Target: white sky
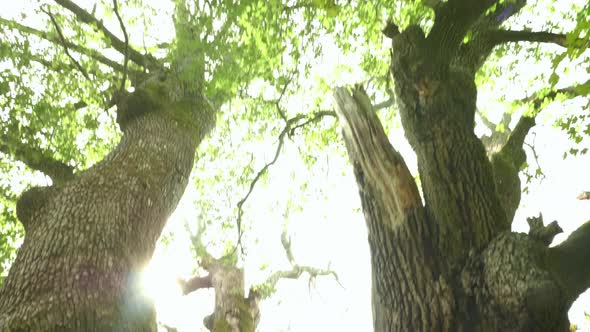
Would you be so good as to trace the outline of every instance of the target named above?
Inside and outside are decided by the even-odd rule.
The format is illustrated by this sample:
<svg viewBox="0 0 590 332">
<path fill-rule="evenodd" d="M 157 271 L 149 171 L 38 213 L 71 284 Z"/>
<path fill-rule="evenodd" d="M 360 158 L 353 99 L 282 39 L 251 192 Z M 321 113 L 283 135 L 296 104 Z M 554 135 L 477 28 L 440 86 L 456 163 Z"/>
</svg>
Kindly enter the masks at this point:
<svg viewBox="0 0 590 332">
<path fill-rule="evenodd" d="M 276 295 L 261 304 L 260 331 L 370 331 L 372 327 L 370 296 L 370 262 L 366 230 L 355 183 L 350 166 L 339 156 L 329 156 L 326 163 L 331 171 L 326 175 L 314 177 L 315 186 L 323 191 L 326 200 L 311 198 L 301 213 L 290 214 L 289 233 L 293 238 L 293 251 L 299 263 L 324 268 L 329 266 L 338 273 L 342 287 L 331 277 L 318 277 L 314 288 L 309 289 L 305 277 L 297 281 L 287 280 L 279 282 Z M 527 231 L 525 218 L 542 212 L 546 222 L 558 220 L 565 232 L 555 240 L 560 242 L 590 216 L 590 202 L 575 200 L 576 195 L 583 190 L 590 190 L 590 179 L 588 175 L 590 156 L 562 159 L 563 152 L 570 143 L 564 133 L 548 125 L 538 125 L 535 129 L 535 144 L 546 179 L 530 185 L 530 194 L 524 194 L 513 228 L 516 231 Z M 191 202 L 200 194 L 189 188 L 179 207 L 171 219 L 165 231 L 177 233 L 174 241 L 167 247 L 159 245 L 152 261 L 146 270 L 146 290 L 155 300 L 160 321 L 184 331 L 205 331 L 201 320 L 212 311 L 214 293 L 210 290 L 200 290 L 187 296 L 182 296 L 175 281 L 177 276 L 189 277 L 195 263 L 189 248 L 189 240 L 184 231 L 184 220 L 192 220 Z M 261 240 L 259 245 L 250 249 L 245 265 L 247 283 L 261 281 L 276 269 L 289 267 L 280 243 L 282 220 L 277 221 L 282 211 L 271 211 L 263 202 L 273 201 L 291 185 L 283 180 L 289 178 L 290 171 L 304 166 L 297 157 L 297 151 L 291 143 L 287 143 L 278 163 L 271 168 L 267 187 L 257 186 L 249 200 L 251 207 L 247 212 L 252 219 L 258 220 L 255 228 Z M 334 73 L 336 65 L 359 63 L 356 58 L 345 58 L 327 44 L 325 48 L 335 53 L 324 58 L 315 69 L 315 75 L 328 77 Z M 584 309 L 590 311 L 590 294 L 585 294 L 574 305 L 569 313 L 571 321 L 583 327 L 582 331 L 590 331 L 590 326 L 583 316 Z M 394 146 L 402 153 L 415 174 L 415 158 L 401 132 L 393 132 L 390 136 Z M 4 1 L 3 17 L 24 7 L 35 8 L 34 1 Z M 351 73 L 344 72 L 337 80 L 341 84 L 358 82 L 358 70 Z M 263 271 L 258 268 L 264 263 L 269 263 L 269 268 Z M 169 16 L 162 15 L 162 22 L 169 21 Z M 510 85 L 506 82 L 507 90 L 515 90 Z M 545 123 L 551 123 L 553 119 L 549 116 Z M 157 27 L 157 33 L 167 30 Z M 134 33 L 141 36 L 141 30 Z"/>
</svg>

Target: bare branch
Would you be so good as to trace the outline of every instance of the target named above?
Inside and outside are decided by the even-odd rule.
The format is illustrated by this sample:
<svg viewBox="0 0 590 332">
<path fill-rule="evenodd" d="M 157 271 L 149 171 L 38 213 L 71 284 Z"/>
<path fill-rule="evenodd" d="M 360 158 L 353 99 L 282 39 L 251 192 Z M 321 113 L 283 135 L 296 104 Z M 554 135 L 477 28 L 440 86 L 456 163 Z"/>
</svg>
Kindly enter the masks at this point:
<svg viewBox="0 0 590 332">
<path fill-rule="evenodd" d="M 303 122 L 292 127 L 289 131 L 289 136 L 292 136 L 295 132 L 298 129 L 302 128 L 311 123 L 317 122 L 318 121 L 325 117 L 336 117 L 336 113 L 334 111 L 330 111 L 324 110 L 325 111 L 321 111 L 315 112 L 313 116 L 307 120 Z"/>
<path fill-rule="evenodd" d="M 120 88 L 119 90 L 122 91 L 125 89 L 125 85 L 127 76 L 127 72 L 129 56 L 129 40 L 127 31 L 118 10 L 118 5 L 117 0 L 113 0 L 113 6 L 115 14 L 119 22 L 122 31 L 124 35 L 125 43 L 124 59 L 123 72 Z"/>
<path fill-rule="evenodd" d="M 202 236 L 205 230 L 205 224 L 201 221 L 197 221 L 197 228 L 195 232 L 190 229 L 188 223 L 185 223 L 185 229 L 189 235 L 193 248 L 197 253 L 199 260 L 199 265 L 204 269 L 208 271 L 210 270 L 216 260 L 206 249 L 206 248 L 202 241 Z"/>
<path fill-rule="evenodd" d="M 338 276 L 335 272 L 329 269 L 323 269 L 315 268 L 307 266 L 303 266 L 295 265 L 291 270 L 275 271 L 263 284 L 272 288 L 270 289 L 274 289 L 279 280 L 284 279 L 298 279 L 304 273 L 308 273 L 311 279 L 317 278 L 319 276 L 327 276 L 331 275 L 334 276 L 335 280 L 340 284 Z"/>
<path fill-rule="evenodd" d="M 126 50 L 126 43 L 120 39 L 107 29 L 101 20 L 99 20 L 91 14 L 70 0 L 55 0 L 55 2 L 72 12 L 81 22 L 97 27 L 106 37 L 114 48 L 122 54 L 125 54 Z M 128 49 L 129 59 L 138 65 L 149 68 L 159 68 L 157 60 L 150 55 L 144 55 L 130 47 Z"/>
<path fill-rule="evenodd" d="M 50 18 L 51 21 L 58 34 L 64 48 L 66 54 L 74 64 L 87 80 L 91 80 L 87 72 L 86 71 L 80 64 L 70 53 L 64 36 L 55 18 L 51 12 L 49 8 L 46 10 L 42 9 L 42 11 L 46 13 Z"/>
<path fill-rule="evenodd" d="M 251 182 L 247 193 L 237 204 L 238 212 L 236 220 L 236 224 L 238 229 L 238 240 L 236 244 L 236 248 L 241 245 L 242 231 L 243 206 L 253 191 L 256 184 L 263 175 L 268 171 L 269 167 L 275 164 L 283 148 L 285 138 L 287 135 L 291 136 L 295 131 L 295 130 L 320 119 L 326 116 L 335 116 L 334 111 L 319 111 L 311 118 L 309 120 L 302 123 L 297 123 L 306 118 L 307 114 L 299 114 L 289 119 L 285 120 L 285 125 L 278 137 L 278 142 L 273 159 L 262 167 Z M 279 112 L 281 116 L 285 116 L 283 112 Z M 277 101 L 276 106 L 279 110 L 279 105 Z"/>
<path fill-rule="evenodd" d="M 286 229 L 284 229 L 281 235 L 281 242 L 284 249 L 289 262 L 292 265 L 296 265 L 295 260 L 292 252 L 291 245 L 291 239 L 288 235 Z"/>
<path fill-rule="evenodd" d="M 206 277 L 195 276 L 187 280 L 184 280 L 180 278 L 176 279 L 181 288 L 183 296 L 199 289 L 205 288 L 209 288 L 213 287 L 210 273 Z"/>
<path fill-rule="evenodd" d="M 324 269 L 315 268 L 307 266 L 301 266 L 297 264 L 294 258 L 291 247 L 291 240 L 288 236 L 286 230 L 283 230 L 281 237 L 281 242 L 292 268 L 291 270 L 275 271 L 266 281 L 261 284 L 251 288 L 250 293 L 260 301 L 271 294 L 261 294 L 260 292 L 256 292 L 255 289 L 263 288 L 270 289 L 275 289 L 277 282 L 282 279 L 297 279 L 304 273 L 308 273 L 311 280 L 319 276 L 325 276 L 332 275 L 341 286 L 337 273 L 328 268 Z"/>
<path fill-rule="evenodd" d="M 390 98 L 380 103 L 376 104 L 373 106 L 376 111 L 379 110 L 393 106 L 395 102 L 395 98 L 393 97 Z"/>
</svg>

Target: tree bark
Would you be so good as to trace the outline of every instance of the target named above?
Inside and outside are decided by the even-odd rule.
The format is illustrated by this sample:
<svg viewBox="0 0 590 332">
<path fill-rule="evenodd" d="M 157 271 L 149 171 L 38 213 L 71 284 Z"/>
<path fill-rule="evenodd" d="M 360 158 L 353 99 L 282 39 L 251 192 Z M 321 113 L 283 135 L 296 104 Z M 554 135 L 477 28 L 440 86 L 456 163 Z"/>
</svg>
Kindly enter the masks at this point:
<svg viewBox="0 0 590 332">
<path fill-rule="evenodd" d="M 141 271 L 152 255 L 156 242 L 167 219 L 175 208 L 187 184 L 196 147 L 214 123 L 215 114 L 201 95 L 178 97 L 176 83 L 153 80 L 146 83 L 118 105 L 118 120 L 124 134 L 118 146 L 101 162 L 64 183 L 44 188 L 35 188 L 23 194 L 17 205 L 17 213 L 25 228 L 25 239 L 0 293 L 0 331 L 154 331 L 156 327 L 153 305 L 141 294 L 138 282 Z"/>
</svg>

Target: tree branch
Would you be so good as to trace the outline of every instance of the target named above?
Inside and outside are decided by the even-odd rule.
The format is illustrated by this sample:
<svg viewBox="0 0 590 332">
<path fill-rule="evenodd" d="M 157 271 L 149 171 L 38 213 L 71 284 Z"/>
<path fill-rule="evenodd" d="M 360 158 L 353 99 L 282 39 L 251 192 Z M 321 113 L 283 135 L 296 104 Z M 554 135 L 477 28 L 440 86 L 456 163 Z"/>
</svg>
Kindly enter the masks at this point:
<svg viewBox="0 0 590 332">
<path fill-rule="evenodd" d="M 548 260 L 550 270 L 556 275 L 561 282 L 560 285 L 566 291 L 566 296 L 570 303 L 574 301 L 580 294 L 590 287 L 590 264 L 587 263 L 590 261 L 590 221 L 587 221 L 575 231 L 563 242 L 559 245 L 549 249 Z"/>
<path fill-rule="evenodd" d="M 497 0 L 450 0 L 435 7 L 435 21 L 428 37 L 427 36 L 428 49 L 434 52 L 434 64 L 449 63 L 461 44 L 465 35 L 471 28 L 484 14 L 488 8 L 495 4 L 501 11 L 502 4 Z"/>
<path fill-rule="evenodd" d="M 236 249 L 241 244 L 242 230 L 241 226 L 243 215 L 243 206 L 253 191 L 256 184 L 263 175 L 268 171 L 269 167 L 275 164 L 283 147 L 285 138 L 288 135 L 292 135 L 296 129 L 300 128 L 309 123 L 317 121 L 326 116 L 333 116 L 336 114 L 331 111 L 319 111 L 310 120 L 297 124 L 301 120 L 306 118 L 307 114 L 299 114 L 289 119 L 285 120 L 285 125 L 278 137 L 278 142 L 273 159 L 262 167 L 251 182 L 247 193 L 237 204 L 238 212 L 236 220 L 236 224 L 238 228 L 238 241 L 236 245 Z M 284 117 L 284 113 L 280 111 L 281 117 Z M 278 108 L 278 103 L 276 105 Z"/>
<path fill-rule="evenodd" d="M 195 276 L 187 280 L 184 280 L 178 277 L 177 281 L 181 288 L 182 294 L 185 295 L 202 288 L 209 288 L 213 287 L 210 273 L 206 277 Z"/>
<path fill-rule="evenodd" d="M 30 146 L 26 144 L 19 143 L 17 146 L 5 144 L 0 144 L 0 152 L 12 157 L 22 162 L 30 168 L 42 172 L 51 178 L 54 184 L 58 184 L 63 183 L 73 178 L 74 167 L 68 165 L 49 156 L 47 152 L 35 147 Z M 7 141 L 5 138 L 3 141 Z"/>
<path fill-rule="evenodd" d="M 512 220 L 520 202 L 521 194 L 521 184 L 519 174 L 521 167 L 526 160 L 526 154 L 523 149 L 523 145 L 530 130 L 535 124 L 535 118 L 540 112 L 543 107 L 548 101 L 552 101 L 560 94 L 576 95 L 576 85 L 547 92 L 537 93 L 520 101 L 524 103 L 531 103 L 533 107 L 532 115 L 523 115 L 519 120 L 516 126 L 509 136 L 507 141 L 499 152 L 492 155 L 491 159 L 496 187 L 500 200 L 509 220 Z"/>
<path fill-rule="evenodd" d="M 310 277 L 310 281 L 319 276 L 324 276 L 333 275 L 337 282 L 340 283 L 337 273 L 328 268 L 324 269 L 315 268 L 307 266 L 301 266 L 297 264 L 294 258 L 291 247 L 291 241 L 287 234 L 286 230 L 283 230 L 281 237 L 281 242 L 292 268 L 291 270 L 276 271 L 261 284 L 252 287 L 250 291 L 251 296 L 256 297 L 258 302 L 272 295 L 272 292 L 266 292 L 256 291 L 261 289 L 270 290 L 274 290 L 279 280 L 284 279 L 297 279 L 304 273 L 308 273 Z"/>
<path fill-rule="evenodd" d="M 159 68 L 157 60 L 150 55 L 143 55 L 136 50 L 130 47 L 126 47 L 126 43 L 120 39 L 107 29 L 101 20 L 99 20 L 91 14 L 70 0 L 55 0 L 55 2 L 72 12 L 81 22 L 97 27 L 105 36 L 110 41 L 110 45 L 122 54 L 125 54 L 127 48 L 129 55 L 129 59 L 138 65 L 148 68 Z"/>
<path fill-rule="evenodd" d="M 64 48 L 65 53 L 76 67 L 83 75 L 86 79 L 90 81 L 90 77 L 86 71 L 75 58 L 71 55 L 67 46 L 66 40 L 55 18 L 51 12 L 49 8 L 48 8 L 46 12 L 43 8 L 42 11 L 43 11 L 49 16 L 52 23 L 58 34 L 60 40 Z"/>
<path fill-rule="evenodd" d="M 94 59 L 99 62 L 110 67 L 116 71 L 123 72 L 124 70 L 123 66 L 116 62 L 104 56 L 96 50 L 85 48 L 79 45 L 66 41 L 62 44 L 59 38 L 53 37 L 47 33 L 6 19 L 0 17 L 0 24 L 19 31 L 25 34 L 33 35 L 58 45 L 63 45 L 68 48 L 79 53 Z"/>
<path fill-rule="evenodd" d="M 120 27 L 124 35 L 125 48 L 124 55 L 123 73 L 119 90 L 122 91 L 125 89 L 125 85 L 127 77 L 127 72 L 129 56 L 129 41 L 128 34 L 122 19 L 119 13 L 117 0 L 113 0 L 113 8 L 120 25 Z"/>
<path fill-rule="evenodd" d="M 511 42 L 518 42 L 522 41 L 531 42 L 552 43 L 564 47 L 568 47 L 567 36 L 562 34 L 547 32 L 518 31 L 512 30 L 502 30 L 498 29 L 485 32 L 482 38 L 488 38 L 492 42 L 494 46 L 502 43 Z"/>
<path fill-rule="evenodd" d="M 192 245 L 199 259 L 199 265 L 207 271 L 211 272 L 210 270 L 216 260 L 207 250 L 205 246 L 202 241 L 202 236 L 205 230 L 205 226 L 202 221 L 198 221 L 196 232 L 192 232 L 189 227 L 188 223 L 185 223 L 185 229 L 189 235 Z"/>
</svg>

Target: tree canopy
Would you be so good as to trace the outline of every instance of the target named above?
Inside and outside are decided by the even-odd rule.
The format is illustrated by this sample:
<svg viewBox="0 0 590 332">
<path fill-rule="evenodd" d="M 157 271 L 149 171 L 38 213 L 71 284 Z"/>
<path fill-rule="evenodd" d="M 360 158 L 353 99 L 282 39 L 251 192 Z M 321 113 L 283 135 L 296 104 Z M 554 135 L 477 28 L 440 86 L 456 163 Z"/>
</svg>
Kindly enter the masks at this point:
<svg viewBox="0 0 590 332">
<path fill-rule="evenodd" d="M 208 251 L 216 256 L 230 255 L 248 267 L 248 259 L 264 263 L 264 252 L 258 249 L 260 241 L 280 241 L 281 230 L 296 226 L 298 216 L 306 216 L 324 205 L 333 207 L 336 183 L 346 180 L 354 193 L 355 189 L 332 97 L 333 88 L 361 84 L 393 143 L 404 154 L 413 176 L 418 177 L 413 154 L 400 133 L 400 118 L 389 68 L 395 48 L 391 51 L 391 36 L 415 24 L 431 35 L 446 31 L 432 31 L 438 1 L 341 1 L 327 0 L 277 1 L 182 0 L 164 1 L 109 1 L 31 0 L 12 4 L 13 8 L 0 14 L 0 202 L 0 281 L 6 276 L 25 232 L 17 219 L 16 199 L 29 187 L 63 183 L 104 158 L 113 149 L 122 135 L 115 110 L 119 96 L 135 90 L 154 73 L 179 74 L 178 81 L 202 93 L 217 112 L 217 123 L 213 133 L 198 149 L 184 205 L 187 234 L 205 225 Z M 536 121 L 537 127 L 558 128 L 569 144 L 551 147 L 566 159 L 587 161 L 590 131 L 590 71 L 589 67 L 590 3 L 580 0 L 566 5 L 553 0 L 533 1 L 506 0 L 485 2 L 489 22 L 485 22 L 453 39 L 470 56 L 470 48 L 489 49 L 484 59 L 473 59 L 478 93 L 476 131 L 490 154 L 497 151 L 513 133 L 524 130 L 521 140 L 527 144 L 527 162 L 519 165 L 525 194 L 539 188 L 546 175 L 539 146 L 528 132 Z M 165 247 L 183 235 L 165 231 L 159 244 Z M 348 212 L 360 220 L 360 204 L 355 198 Z M 195 271 L 205 254 L 203 247 L 195 246 Z M 275 223 L 273 235 L 265 234 L 269 221 Z M 522 123 L 522 115 L 535 119 L 530 124 Z M 338 234 L 338 225 L 333 221 L 331 234 Z M 329 211 L 326 220 L 337 215 Z M 306 239 L 294 237 L 293 243 Z"/>
</svg>

